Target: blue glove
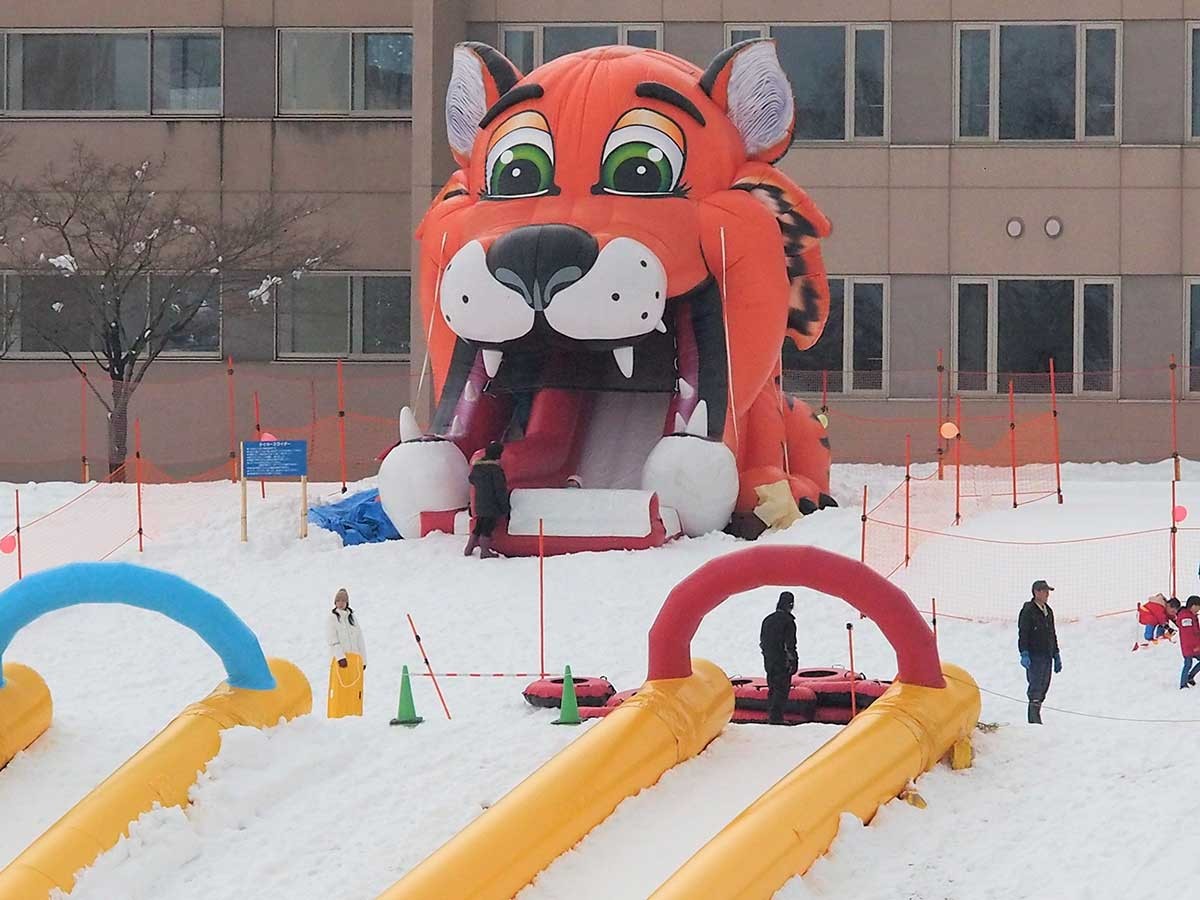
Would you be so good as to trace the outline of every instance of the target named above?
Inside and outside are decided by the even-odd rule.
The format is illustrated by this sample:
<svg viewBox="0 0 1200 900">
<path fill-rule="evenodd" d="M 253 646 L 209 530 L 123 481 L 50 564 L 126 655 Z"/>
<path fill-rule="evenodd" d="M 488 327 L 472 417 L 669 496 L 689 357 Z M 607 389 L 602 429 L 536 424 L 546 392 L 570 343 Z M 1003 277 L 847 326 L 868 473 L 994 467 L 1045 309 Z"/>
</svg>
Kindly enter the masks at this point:
<svg viewBox="0 0 1200 900">
<path fill-rule="evenodd" d="M 1022 651 L 1020 654 L 1020 662 L 1023 668 L 1029 669 L 1031 664 L 1030 655 L 1028 651 Z"/>
<path fill-rule="evenodd" d="M 1054 671 L 1056 674 L 1062 672 L 1062 664 L 1060 654 L 1056 653 L 1053 658 L 1054 664 Z"/>
</svg>

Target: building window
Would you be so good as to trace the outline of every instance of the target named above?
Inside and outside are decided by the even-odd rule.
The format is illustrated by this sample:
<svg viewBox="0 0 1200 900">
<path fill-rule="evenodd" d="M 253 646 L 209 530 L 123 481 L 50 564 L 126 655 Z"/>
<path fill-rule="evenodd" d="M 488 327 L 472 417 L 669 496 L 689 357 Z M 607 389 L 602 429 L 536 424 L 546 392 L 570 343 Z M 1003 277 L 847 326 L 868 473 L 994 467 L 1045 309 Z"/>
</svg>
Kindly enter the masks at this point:
<svg viewBox="0 0 1200 900">
<path fill-rule="evenodd" d="M 888 279 L 879 277 L 831 277 L 829 279 L 830 295 L 829 316 L 820 339 L 807 351 L 798 351 L 790 340 L 785 340 L 782 355 L 785 390 L 817 393 L 825 391 L 832 393 L 857 392 L 883 393 L 886 389 L 888 314 Z"/>
<path fill-rule="evenodd" d="M 886 25 L 756 25 L 738 24 L 727 26 L 727 43 L 731 46 L 741 41 L 769 36 L 775 40 L 780 61 L 791 83 L 796 103 L 796 139 L 816 141 L 887 140 L 889 128 L 888 104 L 889 30 Z"/>
<path fill-rule="evenodd" d="M 1192 139 L 1200 139 L 1200 23 L 1191 23 L 1190 28 L 1190 39 L 1189 46 L 1190 64 L 1188 72 L 1188 79 L 1190 100 L 1189 107 L 1189 134 Z"/>
<path fill-rule="evenodd" d="M 366 32 L 343 30 L 281 29 L 279 33 L 278 108 L 281 115 L 332 115 L 411 116 L 412 105 L 413 37 L 409 32 Z"/>
<path fill-rule="evenodd" d="M 310 274 L 298 279 L 287 279 L 276 290 L 277 355 L 281 358 L 331 358 L 353 356 L 380 358 L 401 358 L 410 352 L 410 275 L 352 275 Z"/>
<path fill-rule="evenodd" d="M 1188 393 L 1200 392 L 1200 279 L 1190 279 L 1187 284 L 1188 297 L 1185 312 L 1187 323 L 1186 333 L 1187 337 L 1187 377 L 1184 383 Z"/>
<path fill-rule="evenodd" d="M 11 33 L 0 36 L 6 78 L 0 78 L 0 95 L 8 112 L 30 114 L 146 115 L 151 114 L 219 114 L 221 110 L 221 32 L 124 31 L 106 32 Z"/>
<path fill-rule="evenodd" d="M 957 67 L 957 135 L 960 140 L 998 141 L 1040 141 L 1115 140 L 1119 134 L 1120 28 L 1114 24 L 1015 24 L 965 25 L 958 27 Z"/>
<path fill-rule="evenodd" d="M 1036 278 L 965 279 L 957 280 L 954 314 L 955 362 L 955 389 L 960 392 L 1006 393 L 1011 380 L 1017 393 L 1049 393 L 1051 360 L 1056 371 L 1055 391 L 1067 394 L 1114 393 L 1119 312 L 1118 282 L 1108 279 L 1058 279 Z"/>
<path fill-rule="evenodd" d="M 7 348 L 12 355 L 39 357 L 56 356 L 65 351 L 84 354 L 100 348 L 92 317 L 104 290 L 97 276 L 25 275 L 10 274 L 0 277 L 0 307 L 0 350 Z M 183 284 L 168 274 L 140 277 L 122 299 L 119 316 L 123 346 L 127 348 L 153 323 L 155 335 L 163 335 L 179 326 L 160 352 L 162 356 L 191 357 L 220 357 L 221 345 L 220 289 L 206 278 L 203 284 Z"/>
<path fill-rule="evenodd" d="M 650 49 L 661 49 L 662 24 L 579 24 L 515 24 L 502 26 L 502 38 L 503 52 L 522 73 L 527 73 L 542 64 L 567 54 L 600 46 L 625 45 Z"/>
</svg>

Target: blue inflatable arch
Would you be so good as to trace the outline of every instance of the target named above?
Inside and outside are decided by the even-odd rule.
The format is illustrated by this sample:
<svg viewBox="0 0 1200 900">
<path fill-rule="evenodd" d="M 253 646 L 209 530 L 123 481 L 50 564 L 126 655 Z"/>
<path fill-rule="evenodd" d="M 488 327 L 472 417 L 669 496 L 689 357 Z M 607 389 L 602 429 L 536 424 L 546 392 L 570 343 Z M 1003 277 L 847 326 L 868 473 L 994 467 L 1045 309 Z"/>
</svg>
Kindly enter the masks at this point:
<svg viewBox="0 0 1200 900">
<path fill-rule="evenodd" d="M 230 687 L 257 690 L 273 690 L 276 684 L 255 634 L 222 600 L 178 576 L 152 569 L 125 563 L 76 563 L 31 575 L 0 593 L 0 663 L 16 632 L 46 613 L 80 604 L 122 604 L 157 612 L 188 628 L 198 635 L 222 659 Z M 0 673 L 0 688 L 5 683 Z"/>
</svg>

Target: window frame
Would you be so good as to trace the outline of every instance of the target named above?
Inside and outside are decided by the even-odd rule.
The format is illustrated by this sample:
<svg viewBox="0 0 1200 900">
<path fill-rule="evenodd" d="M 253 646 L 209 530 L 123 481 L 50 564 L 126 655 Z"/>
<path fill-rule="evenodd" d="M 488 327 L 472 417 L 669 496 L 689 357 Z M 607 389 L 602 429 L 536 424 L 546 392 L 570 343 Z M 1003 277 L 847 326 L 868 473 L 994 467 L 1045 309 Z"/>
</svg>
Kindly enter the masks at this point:
<svg viewBox="0 0 1200 900">
<path fill-rule="evenodd" d="M 155 359 L 162 360 L 185 361 L 208 361 L 224 358 L 224 288 L 220 283 L 216 291 L 218 327 L 218 345 L 216 350 L 206 351 L 193 351 L 164 349 Z M 20 326 L 21 316 L 19 305 L 12 320 L 15 330 L 15 339 L 7 349 L 7 356 L 3 355 L 4 346 L 0 339 L 0 365 L 3 361 L 62 360 L 65 355 L 60 351 L 24 351 L 20 349 Z M 49 273 L 28 272 L 6 269 L 0 271 L 0 311 L 7 300 L 11 279 L 26 277 L 62 277 Z M 149 296 L 151 278 L 171 274 L 170 272 L 156 271 L 138 277 L 145 278 L 147 300 Z M 90 355 L 90 350 L 71 351 L 77 355 Z"/>
<path fill-rule="evenodd" d="M 1195 35 L 1200 29 L 1200 20 L 1189 20 L 1185 23 L 1187 28 L 1187 37 L 1185 49 L 1185 119 L 1184 144 L 1200 142 L 1200 134 L 1194 134 L 1193 129 L 1200 125 L 1193 115 L 1193 92 L 1200 87 L 1193 77 L 1193 51 Z"/>
<path fill-rule="evenodd" d="M 877 398 L 887 398 L 890 394 L 890 368 L 891 304 L 890 299 L 891 275 L 827 275 L 828 280 L 839 280 L 843 282 L 843 317 L 841 391 L 828 391 L 835 395 Z M 882 356 L 879 388 L 869 387 L 856 387 L 853 364 L 854 338 L 854 287 L 859 283 L 882 285 Z M 794 392 L 800 396 L 820 396 L 822 392 L 820 388 L 809 391 L 801 390 Z"/>
<path fill-rule="evenodd" d="M 279 287 L 272 287 L 271 294 L 274 313 L 273 330 L 273 355 L 276 362 L 303 362 L 337 360 L 361 362 L 411 362 L 413 341 L 412 320 L 412 311 L 418 300 L 414 293 L 415 283 L 411 270 L 389 270 L 366 269 L 350 271 L 319 271 L 306 274 L 304 278 L 340 277 L 347 279 L 347 349 L 345 353 L 312 353 L 280 350 L 279 331 Z M 396 278 L 407 278 L 409 282 L 410 300 L 409 337 L 410 351 L 403 353 L 365 353 L 361 351 L 363 334 L 363 279 L 371 277 Z"/>
<path fill-rule="evenodd" d="M 952 86 L 953 141 L 958 144 L 1035 146 L 1080 144 L 1109 146 L 1120 145 L 1122 140 L 1123 88 L 1123 23 L 1119 21 L 1015 20 L 990 22 L 956 22 L 954 28 Z M 1073 26 L 1075 31 L 1075 137 L 1070 139 L 1001 139 L 999 135 L 1000 109 L 1000 30 L 1007 26 L 1063 26 Z M 1115 34 L 1114 134 L 1105 136 L 1086 136 L 1086 41 L 1087 31 L 1113 30 Z M 961 130 L 961 34 L 969 31 L 989 33 L 989 127 L 987 136 L 963 136 Z M 1188 75 L 1190 79 L 1190 48 Z M 1190 116 L 1190 92 L 1188 99 Z"/>
<path fill-rule="evenodd" d="M 1000 391 L 998 364 L 998 284 L 1003 281 L 1070 281 L 1073 285 L 1073 376 L 1070 396 L 1076 399 L 1093 399 L 1109 401 L 1120 397 L 1121 305 L 1121 276 L 1093 276 L 1004 274 L 999 276 L 954 276 L 951 287 L 951 372 L 950 389 L 952 394 L 970 398 L 995 397 L 1007 392 L 1007 385 Z M 1083 390 L 1084 288 L 1090 285 L 1104 285 L 1112 288 L 1113 308 L 1112 388 L 1108 390 Z M 986 387 L 982 389 L 967 389 L 959 387 L 959 286 L 966 284 L 987 285 L 988 322 Z"/>
<path fill-rule="evenodd" d="M 276 26 L 274 69 L 275 117 L 282 119 L 331 119 L 336 120 L 357 119 L 399 121 L 411 122 L 413 118 L 412 104 L 416 99 L 416 86 L 414 77 L 413 97 L 407 110 L 354 109 L 355 85 L 354 63 L 355 59 L 355 35 L 406 34 L 413 38 L 414 50 L 416 41 L 413 27 L 366 27 Z M 285 32 L 308 32 L 343 33 L 349 35 L 349 49 L 347 60 L 348 107 L 346 111 L 332 110 L 286 110 L 282 108 L 281 77 L 282 55 L 282 39 Z"/>
<path fill-rule="evenodd" d="M 104 28 L 87 29 L 75 28 L 16 28 L 0 29 L 0 65 L 4 66 L 0 79 L 0 118 L 71 119 L 77 118 L 102 119 L 161 119 L 184 118 L 191 119 L 222 118 L 224 114 L 225 70 L 225 54 L 224 27 Z M 145 110 L 27 110 L 10 108 L 11 83 L 8 70 L 11 37 L 25 35 L 70 35 L 74 34 L 95 35 L 146 35 L 146 76 L 147 102 Z M 156 34 L 211 35 L 219 38 L 219 65 L 220 83 L 217 109 L 201 110 L 170 110 L 156 112 L 154 108 L 154 38 Z"/>
<path fill-rule="evenodd" d="M 1190 276 L 1184 278 L 1184 319 L 1183 328 L 1184 342 L 1182 366 L 1186 372 L 1181 386 L 1185 396 L 1195 396 L 1200 393 L 1200 375 L 1193 383 L 1191 360 L 1191 330 L 1192 326 L 1191 297 L 1193 287 L 1200 287 L 1200 276 Z"/>
<path fill-rule="evenodd" d="M 664 26 L 663 22 L 645 22 L 561 21 L 551 21 L 543 23 L 513 22 L 503 22 L 499 24 L 499 42 L 502 53 L 505 45 L 505 34 L 509 31 L 523 31 L 533 34 L 533 68 L 537 68 L 544 64 L 544 28 L 567 27 L 616 27 L 618 31 L 618 46 L 628 46 L 627 37 L 629 30 L 644 31 L 653 31 L 656 35 L 656 50 L 663 50 Z M 530 73 L 522 72 L 524 76 Z"/>
<path fill-rule="evenodd" d="M 891 140 L 892 86 L 892 49 L 891 22 L 782 21 L 753 23 L 735 22 L 725 24 L 724 48 L 732 46 L 732 32 L 737 31 L 758 31 L 759 38 L 772 38 L 772 27 L 801 27 L 805 28 L 836 27 L 844 28 L 844 108 L 845 136 L 841 138 L 822 139 L 793 137 L 793 145 L 826 146 L 845 144 L 888 145 Z M 884 73 L 883 132 L 881 136 L 857 136 L 855 114 L 856 63 L 857 43 L 854 36 L 863 31 L 879 31 L 883 33 L 884 45 L 883 69 Z"/>
</svg>

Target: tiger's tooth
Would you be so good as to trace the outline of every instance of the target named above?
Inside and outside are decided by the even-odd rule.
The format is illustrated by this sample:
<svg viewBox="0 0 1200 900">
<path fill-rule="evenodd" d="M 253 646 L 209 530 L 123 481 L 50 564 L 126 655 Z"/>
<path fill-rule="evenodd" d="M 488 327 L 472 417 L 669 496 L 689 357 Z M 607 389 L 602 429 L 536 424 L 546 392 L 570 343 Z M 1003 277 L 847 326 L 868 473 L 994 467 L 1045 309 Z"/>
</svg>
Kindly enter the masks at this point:
<svg viewBox="0 0 1200 900">
<path fill-rule="evenodd" d="M 676 412 L 674 422 L 674 433 L 679 434 L 687 433 L 687 423 L 683 416 L 680 412 Z"/>
<path fill-rule="evenodd" d="M 700 400 L 687 424 L 686 432 L 691 435 L 708 438 L 708 418 L 707 405 L 705 400 Z"/>
<path fill-rule="evenodd" d="M 503 357 L 503 352 L 498 350 L 484 349 L 482 353 L 485 370 L 489 378 L 494 378 L 501 364 Z"/>
<path fill-rule="evenodd" d="M 408 406 L 404 406 L 401 410 L 399 416 L 399 437 L 401 442 L 407 442 L 416 440 L 421 437 L 421 431 L 413 410 Z"/>
<path fill-rule="evenodd" d="M 660 333 L 667 333 L 667 327 L 661 319 L 655 326 L 654 330 Z"/>
<path fill-rule="evenodd" d="M 695 395 L 695 390 L 685 379 L 681 378 L 678 381 L 678 390 L 681 398 L 687 400 L 691 399 Z"/>
<path fill-rule="evenodd" d="M 632 377 L 634 369 L 634 353 L 632 345 L 613 349 L 613 356 L 624 377 L 628 379 Z"/>
<path fill-rule="evenodd" d="M 463 393 L 463 396 L 466 401 L 472 403 L 478 400 L 480 395 L 479 391 L 473 382 L 468 381 L 465 386 Z"/>
<path fill-rule="evenodd" d="M 453 419 L 449 432 L 450 435 L 455 436 L 461 436 L 464 432 L 463 426 L 460 417 L 456 415 Z"/>
</svg>

